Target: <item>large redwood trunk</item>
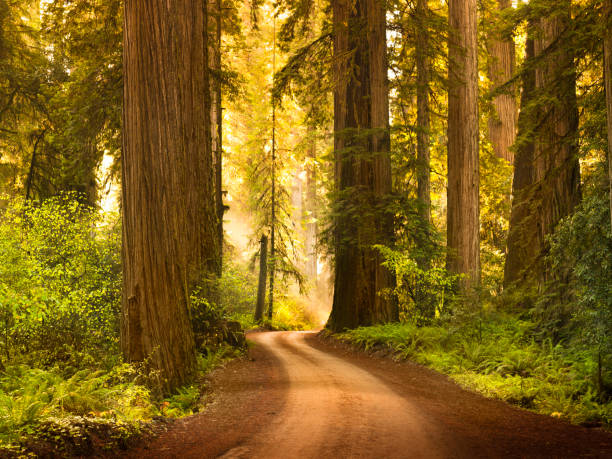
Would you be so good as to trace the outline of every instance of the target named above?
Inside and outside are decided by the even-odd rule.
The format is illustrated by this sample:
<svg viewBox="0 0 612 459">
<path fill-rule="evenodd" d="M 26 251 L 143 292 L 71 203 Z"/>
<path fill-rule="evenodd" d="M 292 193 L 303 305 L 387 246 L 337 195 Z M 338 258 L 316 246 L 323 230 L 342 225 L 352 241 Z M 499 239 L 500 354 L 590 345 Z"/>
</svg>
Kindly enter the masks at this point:
<svg viewBox="0 0 612 459">
<path fill-rule="evenodd" d="M 606 97 L 607 119 L 608 149 L 609 172 L 610 192 L 610 212 L 612 220 L 612 29 L 610 28 L 612 17 L 612 0 L 605 0 L 605 4 L 604 51 L 604 73 Z"/>
<path fill-rule="evenodd" d="M 530 24 L 530 35 L 533 41 L 534 69 L 534 89 L 531 96 L 523 97 L 521 114 L 528 122 L 520 124 L 520 134 L 528 142 L 520 148 L 533 150 L 532 155 L 525 155 L 515 166 L 515 181 L 521 181 L 521 189 L 516 185 L 509 233 L 508 252 L 505 270 L 505 284 L 528 280 L 542 281 L 546 279 L 546 269 L 542 257 L 545 253 L 547 237 L 563 217 L 570 215 L 580 200 L 580 174 L 577 139 L 578 119 L 576 96 L 576 80 L 573 55 L 562 43 L 561 37 L 570 25 L 571 0 L 565 0 L 554 7 L 560 9 L 555 12 L 550 12 Z M 534 108 L 533 100 L 547 100 Z"/>
<path fill-rule="evenodd" d="M 478 284 L 480 275 L 479 244 L 479 153 L 478 130 L 478 70 L 477 27 L 477 0 L 449 0 L 449 11 L 450 34 L 449 43 L 448 148 L 447 232 L 447 269 L 452 273 L 466 275 L 461 287 L 465 293 Z"/>
<path fill-rule="evenodd" d="M 195 366 L 194 342 L 189 316 L 189 292 L 191 283 L 197 280 L 202 270 L 209 270 L 214 266 L 217 250 L 214 234 L 215 213 L 214 209 L 209 115 L 206 16 L 205 4 L 199 1 L 127 0 L 125 4 L 124 68 L 124 118 L 122 170 L 123 174 L 122 204 L 123 216 L 123 301 L 121 335 L 124 358 L 130 362 L 148 360 L 150 365 L 161 371 L 161 387 L 166 393 L 183 383 L 191 376 Z"/>
<path fill-rule="evenodd" d="M 335 72 L 336 85 L 334 97 L 335 140 L 336 169 L 335 174 L 339 216 L 336 221 L 335 287 L 332 311 L 327 327 L 337 331 L 358 326 L 398 320 L 398 312 L 396 303 L 378 293 L 393 286 L 393 276 L 382 264 L 382 258 L 372 246 L 377 243 L 390 243 L 393 238 L 393 219 L 384 212 L 384 198 L 391 193 L 391 179 L 387 73 L 385 9 L 382 0 L 333 0 Z"/>
<path fill-rule="evenodd" d="M 527 260 L 532 260 L 536 258 L 538 251 L 537 243 L 534 239 L 535 233 L 531 231 L 528 235 L 519 229 L 523 226 L 536 226 L 536 215 L 531 213 L 529 192 L 534 182 L 534 145 L 533 140 L 523 138 L 516 146 L 516 154 L 514 160 L 513 199 L 509 224 L 508 245 L 508 255 L 506 259 L 504 270 L 505 284 L 517 280 L 523 268 L 523 263 Z M 535 69 L 530 68 L 523 71 L 522 83 L 521 106 L 526 107 L 534 97 L 535 91 Z M 518 128 L 521 133 L 529 132 L 536 125 L 535 114 L 528 110 L 521 110 L 518 120 Z M 526 42 L 526 62 L 532 62 L 534 55 L 534 41 L 530 35 Z"/>
<path fill-rule="evenodd" d="M 430 173 L 430 81 L 429 37 L 426 25 L 429 15 L 428 0 L 417 0 L 416 11 L 417 22 L 416 43 L 417 93 L 417 191 L 419 202 L 420 218 L 428 225 L 431 220 Z M 422 268 L 427 268 L 429 264 L 427 260 L 422 260 Z"/>
<path fill-rule="evenodd" d="M 515 141 L 516 135 L 518 113 L 514 85 L 510 85 L 492 99 L 493 112 L 488 121 L 489 138 L 497 156 L 513 163 L 513 154 L 511 148 Z M 494 90 L 498 90 L 512 78 L 515 65 L 515 44 L 512 35 L 502 35 L 494 31 L 489 37 L 487 43 L 488 53 L 488 73 Z M 503 10 L 512 6 L 511 0 L 498 0 L 498 9 Z"/>
</svg>

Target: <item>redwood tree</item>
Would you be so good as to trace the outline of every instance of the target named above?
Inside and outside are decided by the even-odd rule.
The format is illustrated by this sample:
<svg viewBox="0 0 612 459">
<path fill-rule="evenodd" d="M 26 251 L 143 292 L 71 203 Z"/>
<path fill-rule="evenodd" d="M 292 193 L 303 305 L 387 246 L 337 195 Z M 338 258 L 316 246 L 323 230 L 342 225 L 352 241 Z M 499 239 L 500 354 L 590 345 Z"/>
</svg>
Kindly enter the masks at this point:
<svg viewBox="0 0 612 459">
<path fill-rule="evenodd" d="M 605 0 L 604 29 L 604 72 L 606 99 L 607 117 L 608 151 L 609 171 L 610 193 L 610 212 L 612 220 L 612 31 L 610 27 L 612 16 L 612 0 Z"/>
<path fill-rule="evenodd" d="M 528 29 L 532 57 L 527 63 L 526 72 L 532 72 L 533 88 L 523 92 L 521 103 L 521 121 L 519 125 L 519 152 L 524 151 L 515 160 L 514 196 L 510 223 L 504 283 L 509 286 L 512 282 L 533 280 L 542 281 L 546 279 L 546 270 L 542 258 L 546 249 L 546 238 L 564 216 L 570 215 L 580 200 L 580 173 L 577 142 L 578 114 L 576 96 L 576 81 L 574 57 L 569 46 L 564 46 L 571 26 L 571 0 L 563 0 L 547 8 L 535 10 L 540 14 L 531 19 Z M 534 7 L 542 6 L 533 2 Z"/>
<path fill-rule="evenodd" d="M 488 71 L 493 89 L 498 92 L 493 99 L 493 112 L 488 121 L 488 128 L 490 141 L 497 156 L 513 163 L 513 154 L 511 148 L 515 141 L 516 135 L 518 110 L 514 90 L 514 85 L 503 87 L 509 82 L 513 76 L 515 64 L 515 44 L 512 35 L 501 33 L 497 30 L 492 30 L 489 35 L 487 42 L 488 54 Z M 511 7 L 511 0 L 497 0 L 498 12 Z"/>
<path fill-rule="evenodd" d="M 389 243 L 393 236 L 393 219 L 385 211 L 384 200 L 391 192 L 391 169 L 389 153 L 390 146 L 386 42 L 385 8 L 382 0 L 334 0 L 332 4 L 334 31 L 335 78 L 334 105 L 336 205 L 335 238 L 335 277 L 333 307 L 327 326 L 336 331 L 357 326 L 398 320 L 397 305 L 380 292 L 393 286 L 393 275 L 382 264 L 381 256 L 372 246 L 377 243 Z"/>
<path fill-rule="evenodd" d="M 429 14 L 428 0 L 417 0 L 416 11 L 417 28 L 416 33 L 416 53 L 417 86 L 416 90 L 417 100 L 417 191 L 420 207 L 420 214 L 424 223 L 429 224 L 431 219 L 430 172 L 430 71 L 431 65 L 429 55 L 429 32 L 426 26 Z M 424 260 L 424 269 L 428 267 L 428 262 Z"/>
<path fill-rule="evenodd" d="M 214 270 L 217 255 L 210 138 L 208 61 L 205 4 L 195 0 L 127 0 L 125 4 L 124 61 L 124 108 L 122 173 L 123 249 L 123 299 L 121 333 L 123 355 L 130 362 L 146 360 L 162 374 L 161 386 L 165 393 L 185 382 L 195 368 L 194 340 L 189 319 L 189 288 L 203 270 Z"/>
<path fill-rule="evenodd" d="M 463 283 L 464 291 L 478 284 L 480 273 L 479 246 L 479 153 L 478 130 L 478 69 L 477 26 L 477 0 L 449 0 L 449 23 L 450 27 L 449 44 L 448 140 L 447 236 L 447 269 L 452 273 L 466 275 Z"/>
</svg>

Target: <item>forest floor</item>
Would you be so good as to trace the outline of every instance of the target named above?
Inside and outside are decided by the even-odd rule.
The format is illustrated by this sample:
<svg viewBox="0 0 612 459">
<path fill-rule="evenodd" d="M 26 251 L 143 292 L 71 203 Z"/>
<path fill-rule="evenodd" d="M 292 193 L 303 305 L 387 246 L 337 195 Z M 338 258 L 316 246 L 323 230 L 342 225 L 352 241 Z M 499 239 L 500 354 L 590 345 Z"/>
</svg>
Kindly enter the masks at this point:
<svg viewBox="0 0 612 459">
<path fill-rule="evenodd" d="M 541 457 L 612 457 L 612 435 L 602 430 L 575 426 L 554 418 L 536 414 L 464 390 L 445 376 L 410 362 L 396 362 L 388 358 L 359 352 L 333 340 L 323 340 L 314 332 L 260 332 L 248 334 L 251 345 L 248 358 L 233 361 L 213 373 L 211 401 L 204 412 L 175 422 L 163 433 L 151 441 L 120 455 L 129 458 L 301 458 L 408 457 L 412 458 Z"/>
</svg>

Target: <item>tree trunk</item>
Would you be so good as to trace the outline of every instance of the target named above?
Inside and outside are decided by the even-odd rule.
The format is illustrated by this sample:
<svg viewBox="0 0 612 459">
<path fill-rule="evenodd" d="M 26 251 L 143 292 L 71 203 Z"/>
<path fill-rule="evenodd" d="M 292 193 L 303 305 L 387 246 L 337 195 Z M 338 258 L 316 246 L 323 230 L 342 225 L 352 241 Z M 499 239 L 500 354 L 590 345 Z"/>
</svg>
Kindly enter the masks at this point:
<svg viewBox="0 0 612 459">
<path fill-rule="evenodd" d="M 225 208 L 223 202 L 222 179 L 222 98 L 220 74 L 221 70 L 221 20 L 222 6 L 220 0 L 208 0 L 209 25 L 208 29 L 209 35 L 209 67 L 215 72 L 210 79 L 210 92 L 211 96 L 210 111 L 211 139 L 214 169 L 214 193 L 217 218 L 216 227 L 218 254 L 218 262 L 215 272 L 217 276 L 222 276 L 223 236 L 223 220 Z"/>
<path fill-rule="evenodd" d="M 573 55 L 563 44 L 562 35 L 570 25 L 571 1 L 565 0 L 555 5 L 563 14 L 548 12 L 532 22 L 529 32 L 533 38 L 534 72 L 534 90 L 532 96 L 523 97 L 521 115 L 523 111 L 530 113 L 524 118 L 531 121 L 520 125 L 520 136 L 533 144 L 521 148 L 532 148 L 533 154 L 530 163 L 522 162 L 530 159 L 528 154 L 515 167 L 515 180 L 525 180 L 517 174 L 527 175 L 525 170 L 532 168 L 532 185 L 527 181 L 514 196 L 505 273 L 505 286 L 518 281 L 533 279 L 541 282 L 547 278 L 547 272 L 542 258 L 546 250 L 546 237 L 554 231 L 555 227 L 562 218 L 571 214 L 581 197 L 577 138 L 578 120 L 575 67 Z M 544 101 L 533 108 L 533 100 Z"/>
<path fill-rule="evenodd" d="M 513 199 L 509 224 L 508 243 L 508 250 L 504 270 L 505 285 L 518 279 L 523 267 L 523 263 L 527 260 L 533 260 L 537 255 L 537 243 L 532 238 L 528 239 L 528 234 L 519 230 L 524 227 L 535 227 L 537 215 L 531 213 L 529 192 L 534 182 L 534 144 L 532 139 L 522 137 L 516 146 L 516 155 L 514 159 Z M 535 68 L 528 68 L 523 70 L 522 83 L 521 106 L 525 107 L 533 100 L 535 92 Z M 521 110 L 518 120 L 518 129 L 521 134 L 528 133 L 537 123 L 534 112 L 527 110 Z M 532 63 L 534 56 L 534 41 L 530 34 L 526 42 L 526 63 Z M 533 231 L 530 235 L 534 235 Z"/>
<path fill-rule="evenodd" d="M 605 9 L 604 44 L 604 72 L 606 96 L 607 120 L 608 148 L 609 173 L 610 189 L 610 212 L 612 220 L 612 29 L 610 28 L 612 16 L 612 0 L 605 0 Z"/>
<path fill-rule="evenodd" d="M 140 362 L 148 359 L 152 367 L 161 371 L 160 387 L 167 393 L 189 379 L 195 367 L 194 341 L 189 316 L 189 286 L 197 280 L 202 271 L 210 271 L 217 261 L 217 240 L 213 230 L 215 221 L 211 151 L 206 16 L 206 6 L 198 1 L 127 0 L 125 4 L 124 61 L 124 117 L 122 169 L 123 255 L 123 297 L 121 339 L 124 358 L 129 362 Z"/>
<path fill-rule="evenodd" d="M 260 243 L 260 263 L 258 287 L 257 300 L 254 316 L 254 319 L 256 323 L 262 322 L 265 305 L 265 292 L 267 276 L 267 235 L 262 235 Z"/>
<path fill-rule="evenodd" d="M 391 194 L 391 179 L 386 42 L 385 9 L 381 0 L 334 0 L 332 4 L 334 28 L 335 79 L 334 108 L 335 134 L 335 176 L 338 199 L 336 203 L 338 215 L 335 224 L 336 251 L 335 258 L 335 287 L 332 311 L 327 326 L 336 331 L 359 326 L 399 320 L 397 305 L 386 296 L 380 295 L 382 291 L 393 287 L 393 276 L 382 264 L 382 257 L 372 246 L 377 243 L 390 244 L 393 239 L 393 218 L 385 210 L 385 198 Z"/>
<path fill-rule="evenodd" d="M 308 160 L 306 170 L 306 229 L 305 240 L 306 264 L 305 272 L 308 279 L 316 288 L 318 274 L 317 243 L 318 230 L 316 200 L 317 187 L 316 164 L 316 141 L 314 137 L 314 129 L 311 129 L 312 143 L 308 156 Z"/>
<path fill-rule="evenodd" d="M 417 85 L 417 190 L 421 218 L 427 227 L 431 220 L 430 173 L 430 113 L 429 98 L 430 86 L 429 38 L 426 26 L 429 13 L 428 0 L 418 0 L 416 6 L 417 22 L 416 51 Z M 429 266 L 428 260 L 424 260 L 422 264 Z"/>
<path fill-rule="evenodd" d="M 479 284 L 480 271 L 479 248 L 479 156 L 478 133 L 478 63 L 477 34 L 477 0 L 449 0 L 449 22 L 450 26 L 449 55 L 448 131 L 448 179 L 447 202 L 447 269 L 452 273 L 466 275 L 462 283 L 462 290 L 466 293 Z"/>
<path fill-rule="evenodd" d="M 272 156 L 271 171 L 271 207 L 270 230 L 271 235 L 270 246 L 269 294 L 268 319 L 271 320 L 273 316 L 274 306 L 274 293 L 276 262 L 276 247 L 275 243 L 276 227 L 276 102 L 273 95 L 271 99 L 272 111 L 272 145 L 271 152 Z M 275 78 L 276 66 L 276 16 L 274 16 L 273 23 L 273 60 L 272 65 L 273 75 L 273 79 Z"/>
<path fill-rule="evenodd" d="M 488 121 L 489 138 L 493 147 L 495 154 L 511 163 L 513 162 L 513 153 L 510 149 L 514 143 L 516 138 L 517 119 L 518 113 L 514 85 L 493 98 L 493 112 Z M 513 77 L 515 62 L 515 46 L 513 37 L 509 35 L 502 35 L 496 31 L 492 31 L 487 42 L 489 60 L 488 61 L 488 73 L 493 89 L 497 89 L 508 82 Z M 498 11 L 511 7 L 511 0 L 498 0 Z"/>
</svg>

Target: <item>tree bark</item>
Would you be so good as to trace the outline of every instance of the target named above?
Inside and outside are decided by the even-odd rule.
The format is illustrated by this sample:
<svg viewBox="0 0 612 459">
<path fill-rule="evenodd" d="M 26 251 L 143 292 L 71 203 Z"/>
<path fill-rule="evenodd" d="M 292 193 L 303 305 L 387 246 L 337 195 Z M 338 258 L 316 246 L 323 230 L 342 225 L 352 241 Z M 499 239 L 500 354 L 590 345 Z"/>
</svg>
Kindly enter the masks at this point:
<svg viewBox="0 0 612 459">
<path fill-rule="evenodd" d="M 217 218 L 216 227 L 218 254 L 218 261 L 215 274 L 220 277 L 222 273 L 223 251 L 223 221 L 225 209 L 223 201 L 222 167 L 223 155 L 222 112 L 222 90 L 220 77 L 221 67 L 221 47 L 222 25 L 221 19 L 222 9 L 221 0 L 208 0 L 209 21 L 213 25 L 209 29 L 209 66 L 216 72 L 210 80 L 210 86 L 211 102 L 210 106 L 211 138 L 214 167 L 214 177 L 215 201 Z"/>
<path fill-rule="evenodd" d="M 271 205 L 270 228 L 270 248 L 269 287 L 268 300 L 269 304 L 268 309 L 268 319 L 272 320 L 274 308 L 274 293 L 275 283 L 276 261 L 276 226 L 277 222 L 276 217 L 276 129 L 276 100 L 272 95 L 271 99 L 272 117 L 272 137 L 271 160 Z M 272 75 L 274 80 L 276 73 L 276 14 L 273 19 L 273 38 Z"/>
<path fill-rule="evenodd" d="M 532 158 L 527 155 L 515 167 L 515 179 L 524 183 L 514 196 L 505 273 L 505 285 L 523 281 L 535 280 L 541 282 L 547 278 L 547 272 L 543 257 L 546 252 L 546 237 L 553 232 L 557 224 L 562 218 L 571 214 L 581 198 L 577 139 L 578 115 L 576 96 L 576 82 L 574 58 L 571 52 L 562 42 L 563 33 L 569 28 L 571 20 L 571 0 L 565 0 L 554 6 L 560 10 L 549 12 L 531 22 L 530 33 L 533 40 L 534 70 L 534 92 L 523 97 L 521 112 L 530 112 L 524 117 L 531 121 L 520 125 L 520 136 L 533 144 L 521 147 L 534 150 Z M 534 109 L 534 101 L 546 101 L 537 104 Z"/>
<path fill-rule="evenodd" d="M 514 92 L 514 85 L 493 98 L 493 112 L 488 121 L 489 138 L 493 147 L 495 154 L 511 163 L 513 162 L 513 153 L 511 148 L 516 139 L 517 119 L 518 115 L 516 98 Z M 502 35 L 494 29 L 491 33 L 487 42 L 488 52 L 488 73 L 493 89 L 498 89 L 509 81 L 514 74 L 515 60 L 515 44 L 512 35 Z M 498 0 L 498 10 L 501 11 L 511 7 L 511 0 Z"/>
<path fill-rule="evenodd" d="M 267 276 L 267 235 L 262 235 L 260 243 L 260 264 L 258 286 L 257 301 L 254 315 L 254 319 L 256 323 L 262 322 L 265 305 L 265 292 Z"/>
<path fill-rule="evenodd" d="M 372 246 L 377 243 L 390 244 L 393 239 L 393 219 L 384 209 L 385 199 L 391 192 L 391 178 L 386 40 L 385 7 L 381 0 L 334 0 L 332 4 L 334 29 L 335 79 L 334 103 L 335 145 L 335 174 L 338 216 L 335 223 L 336 252 L 335 257 L 335 285 L 332 311 L 326 327 L 336 331 L 359 326 L 398 320 L 398 309 L 394 302 L 380 293 L 394 285 L 393 275 L 382 264 L 382 257 Z"/>
<path fill-rule="evenodd" d="M 612 0 L 605 0 L 604 51 L 604 73 L 606 97 L 607 119 L 608 149 L 609 174 L 610 190 L 610 204 L 611 224 L 612 222 L 612 29 L 610 28 L 612 16 Z"/>
<path fill-rule="evenodd" d="M 518 279 L 523 267 L 523 263 L 527 260 L 533 260 L 537 255 L 537 245 L 535 240 L 528 238 L 528 234 L 520 230 L 524 227 L 536 227 L 536 215 L 531 213 L 529 192 L 534 182 L 534 144 L 532 139 L 522 137 L 516 147 L 516 155 L 514 159 L 513 198 L 509 225 L 508 242 L 508 252 L 504 268 L 505 285 Z M 527 68 L 523 70 L 522 83 L 521 106 L 526 108 L 534 97 L 535 91 L 535 68 Z M 520 112 L 518 120 L 518 129 L 523 136 L 530 131 L 537 122 L 533 112 L 525 109 Z M 526 42 L 526 63 L 532 63 L 534 56 L 534 41 L 530 34 Z M 533 231 L 530 236 L 534 235 Z"/>
<path fill-rule="evenodd" d="M 124 117 L 122 169 L 123 254 L 123 302 L 121 322 L 121 340 L 124 357 L 129 362 L 143 362 L 146 358 L 151 366 L 161 372 L 160 386 L 166 394 L 189 379 L 195 367 L 194 341 L 189 316 L 189 294 L 191 284 L 197 280 L 203 271 L 211 272 L 217 260 L 217 240 L 213 231 L 215 219 L 211 155 L 206 6 L 200 1 L 127 0 L 125 4 L 124 61 Z"/>
<path fill-rule="evenodd" d="M 452 273 L 466 275 L 462 283 L 462 289 L 465 293 L 479 284 L 480 272 L 479 247 L 479 155 L 478 132 L 478 60 L 477 37 L 477 0 L 449 0 L 449 22 L 450 26 L 449 53 L 448 130 L 448 178 L 447 201 L 447 269 Z"/>
<path fill-rule="evenodd" d="M 429 15 L 428 0 L 418 0 L 416 6 L 417 24 L 416 47 L 417 89 L 417 190 L 421 220 L 428 226 L 431 219 L 430 174 L 430 113 L 429 98 L 430 86 L 429 37 L 426 23 Z M 428 265 L 428 260 L 423 264 Z"/>
<path fill-rule="evenodd" d="M 317 187 L 316 164 L 316 141 L 314 138 L 314 129 L 310 129 L 310 133 L 313 137 L 311 147 L 308 156 L 308 161 L 306 169 L 306 224 L 305 239 L 306 267 L 305 271 L 308 279 L 316 288 L 318 274 L 317 243 L 318 230 L 316 200 Z"/>
</svg>

